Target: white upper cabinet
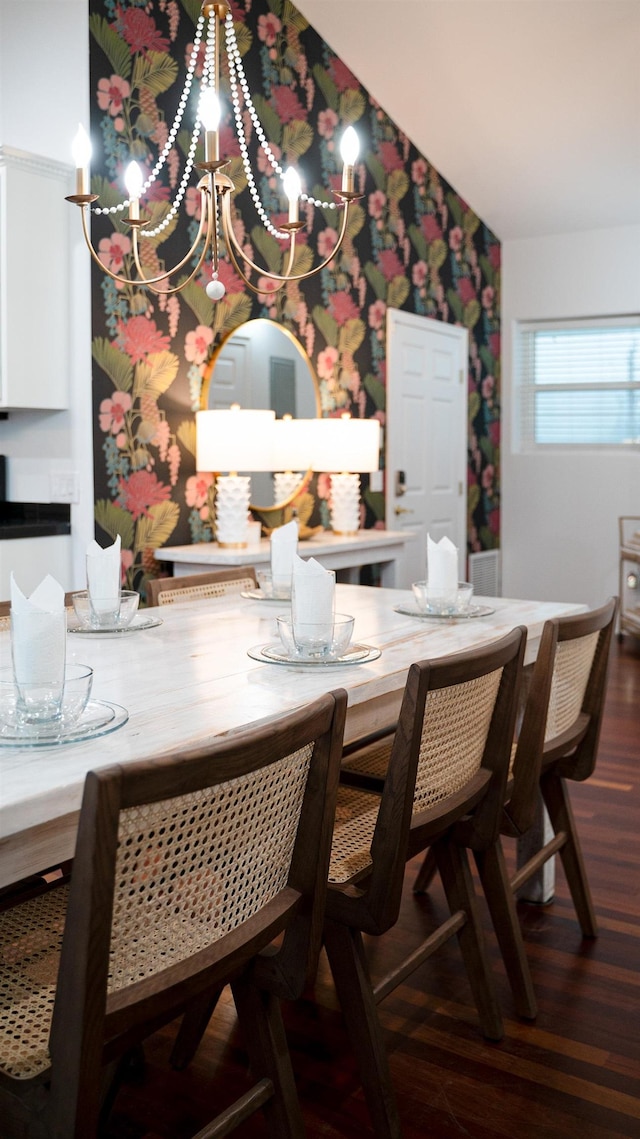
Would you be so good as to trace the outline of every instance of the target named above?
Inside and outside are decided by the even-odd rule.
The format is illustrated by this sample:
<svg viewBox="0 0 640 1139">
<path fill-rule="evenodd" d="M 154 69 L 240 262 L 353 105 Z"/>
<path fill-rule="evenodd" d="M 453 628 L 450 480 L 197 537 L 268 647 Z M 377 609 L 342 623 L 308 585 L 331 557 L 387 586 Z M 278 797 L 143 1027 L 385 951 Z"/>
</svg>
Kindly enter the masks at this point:
<svg viewBox="0 0 640 1139">
<path fill-rule="evenodd" d="M 63 409 L 69 406 L 70 334 L 70 257 L 69 226 L 75 218 L 74 207 L 65 201 L 65 195 L 73 192 L 73 172 L 71 167 L 9 147 L 0 147 L 0 408 Z"/>
</svg>

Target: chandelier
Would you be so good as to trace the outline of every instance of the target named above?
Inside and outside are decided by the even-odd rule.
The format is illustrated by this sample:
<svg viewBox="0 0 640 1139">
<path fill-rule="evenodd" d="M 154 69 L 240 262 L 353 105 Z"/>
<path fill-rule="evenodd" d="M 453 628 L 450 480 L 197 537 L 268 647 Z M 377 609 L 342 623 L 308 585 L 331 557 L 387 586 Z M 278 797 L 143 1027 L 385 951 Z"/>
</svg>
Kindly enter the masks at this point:
<svg viewBox="0 0 640 1139">
<path fill-rule="evenodd" d="M 269 144 L 253 102 L 244 71 L 228 0 L 203 0 L 182 93 L 172 127 L 156 163 L 146 180 L 137 162 L 131 161 L 124 176 L 128 197 L 116 206 L 91 208 L 99 196 L 90 192 L 89 166 L 92 148 L 86 131 L 80 127 L 72 148 L 76 169 L 76 193 L 66 199 L 81 208 L 83 234 L 92 257 L 103 272 L 120 284 L 146 287 L 156 293 L 167 295 L 181 291 L 199 272 L 209 252 L 213 277 L 206 287 L 207 296 L 215 303 L 225 295 L 225 285 L 217 278 L 222 244 L 233 266 L 248 288 L 256 294 L 265 293 L 248 278 L 251 271 L 273 282 L 270 291 L 276 291 L 288 282 L 301 281 L 323 270 L 339 252 L 347 232 L 350 204 L 360 196 L 354 192 L 354 167 L 358 154 L 358 139 L 353 126 L 348 126 L 342 135 L 341 154 L 343 162 L 341 190 L 334 195 L 335 201 L 321 201 L 302 192 L 299 175 L 293 166 L 284 171 Z M 261 221 L 271 235 L 289 243 L 282 272 L 274 272 L 255 263 L 235 235 L 230 197 L 236 186 L 223 169 L 229 164 L 219 153 L 220 94 L 220 59 L 223 40 L 226 50 L 228 73 L 236 130 L 248 188 Z M 147 229 L 140 202 L 162 170 L 175 142 L 189 98 L 200 47 L 204 39 L 204 63 L 199 101 L 184 172 L 174 200 L 162 221 L 156 227 Z M 200 224 L 191 248 L 176 265 L 154 276 L 145 276 L 140 246 L 141 239 L 158 239 L 177 214 L 194 166 L 200 174 Z M 299 218 L 300 201 L 317 207 L 343 211 L 335 246 L 321 262 L 304 272 L 295 272 L 296 236 L 306 225 Z M 126 209 L 127 214 L 119 219 L 131 229 L 133 259 L 138 276 L 134 279 L 117 273 L 103 264 L 91 242 L 88 215 L 122 215 Z M 250 118 L 257 140 L 274 172 L 280 177 L 288 204 L 288 221 L 274 227 L 261 200 L 251 166 L 243 110 Z M 187 277 L 172 286 L 169 279 L 189 265 L 194 257 L 198 259 Z M 194 161 L 202 128 L 204 132 L 204 162 Z"/>
</svg>

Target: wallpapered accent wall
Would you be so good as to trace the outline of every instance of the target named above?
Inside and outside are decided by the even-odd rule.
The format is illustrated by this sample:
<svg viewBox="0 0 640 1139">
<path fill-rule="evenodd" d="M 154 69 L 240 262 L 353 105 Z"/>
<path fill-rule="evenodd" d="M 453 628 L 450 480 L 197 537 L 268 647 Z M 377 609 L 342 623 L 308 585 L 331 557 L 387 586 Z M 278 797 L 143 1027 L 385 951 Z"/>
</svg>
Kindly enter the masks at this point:
<svg viewBox="0 0 640 1139">
<path fill-rule="evenodd" d="M 469 383 L 468 550 L 493 548 L 499 541 L 499 471 L 500 242 L 394 123 L 288 0 L 232 0 L 232 10 L 248 80 L 267 134 L 283 164 L 296 163 L 308 193 L 324 201 L 340 184 L 339 136 L 345 125 L 353 123 L 361 141 L 355 188 L 361 193 L 342 253 L 322 274 L 276 293 L 250 294 L 227 261 L 220 268 L 227 296 L 215 306 L 204 293 L 212 271 L 208 268 L 181 293 L 162 299 L 134 286 L 119 286 L 93 266 L 94 449 L 98 537 L 121 535 L 126 587 L 144 588 L 145 578 L 159 571 L 151 551 L 160 546 L 212 538 L 212 477 L 195 473 L 195 417 L 207 362 L 218 339 L 249 318 L 267 317 L 286 325 L 305 347 L 319 376 L 323 413 L 385 418 L 385 314 L 388 306 L 466 326 L 470 333 Z M 90 0 L 92 191 L 100 194 L 99 206 L 111 206 L 125 197 L 121 175 L 132 156 L 148 175 L 169 135 L 200 8 L 200 0 Z M 221 152 L 232 160 L 228 172 L 241 191 L 234 196 L 237 231 L 259 262 L 276 269 L 282 264 L 282 247 L 259 224 L 244 178 L 230 115 L 221 129 Z M 161 264 L 174 265 L 188 248 L 198 225 L 199 200 L 195 176 L 168 237 L 143 241 L 143 261 L 148 274 Z M 335 241 L 336 211 L 307 206 L 298 263 L 303 267 L 322 257 Z M 163 179 L 156 181 L 142 205 L 156 223 L 170 207 L 189 143 L 189 127 L 177 135 Z M 131 271 L 131 242 L 125 227 L 111 215 L 94 220 L 93 237 L 103 262 L 113 269 Z M 304 522 L 328 525 L 328 477 L 320 475 L 297 505 Z M 275 221 L 286 220 L 286 208 L 271 171 L 259 151 L 256 162 L 263 198 Z M 371 492 L 363 475 L 363 526 L 384 526 L 384 495 Z"/>
</svg>

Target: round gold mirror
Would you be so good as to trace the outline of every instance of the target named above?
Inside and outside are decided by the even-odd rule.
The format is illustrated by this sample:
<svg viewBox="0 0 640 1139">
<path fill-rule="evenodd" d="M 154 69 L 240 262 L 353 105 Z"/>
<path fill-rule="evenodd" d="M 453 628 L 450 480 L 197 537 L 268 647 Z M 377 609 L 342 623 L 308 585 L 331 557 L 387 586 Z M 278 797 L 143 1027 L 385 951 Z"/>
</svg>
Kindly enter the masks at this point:
<svg viewBox="0 0 640 1139">
<path fill-rule="evenodd" d="M 258 318 L 239 326 L 223 339 L 214 351 L 204 375 L 201 393 L 201 409 L 225 409 L 236 403 L 245 409 L 273 409 L 278 420 L 288 416 L 301 419 L 319 418 L 321 410 L 319 386 L 311 361 L 299 341 L 284 327 L 268 319 Z M 251 474 L 252 510 L 270 511 L 284 507 L 293 495 L 274 502 L 274 476 L 266 472 L 245 472 Z"/>
</svg>

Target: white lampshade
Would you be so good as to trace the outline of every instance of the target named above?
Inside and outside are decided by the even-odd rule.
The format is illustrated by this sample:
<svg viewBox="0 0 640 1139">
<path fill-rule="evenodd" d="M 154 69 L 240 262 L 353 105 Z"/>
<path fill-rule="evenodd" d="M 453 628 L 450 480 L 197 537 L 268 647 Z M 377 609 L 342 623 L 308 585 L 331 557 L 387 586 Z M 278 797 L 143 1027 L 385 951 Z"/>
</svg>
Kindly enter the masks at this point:
<svg viewBox="0 0 640 1139">
<path fill-rule="evenodd" d="M 277 419 L 273 425 L 274 455 L 277 471 L 298 471 L 305 472 L 312 466 L 312 455 L 314 444 L 314 437 L 313 433 L 318 420 L 295 419 L 290 416 L 286 416 L 281 419 Z"/>
<path fill-rule="evenodd" d="M 238 407 L 227 409 L 204 410 L 196 413 L 196 470 L 210 472 L 271 471 L 277 468 L 278 463 L 274 461 L 274 449 L 273 426 L 275 422 L 275 413 L 271 410 L 242 409 Z"/>
<path fill-rule="evenodd" d="M 319 472 L 344 472 L 359 473 L 376 471 L 379 467 L 380 437 L 380 422 L 376 419 L 355 419 L 347 415 L 334 418 L 325 418 L 314 421 L 311 465 L 313 470 Z"/>
</svg>

